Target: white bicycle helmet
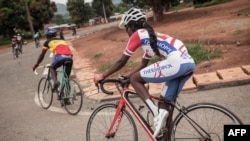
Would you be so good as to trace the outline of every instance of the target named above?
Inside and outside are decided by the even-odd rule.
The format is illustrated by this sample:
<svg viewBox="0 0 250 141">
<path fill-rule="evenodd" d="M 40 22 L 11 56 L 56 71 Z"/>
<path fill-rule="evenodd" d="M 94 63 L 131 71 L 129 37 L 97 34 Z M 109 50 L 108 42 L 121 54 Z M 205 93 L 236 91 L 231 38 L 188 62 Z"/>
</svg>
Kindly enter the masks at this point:
<svg viewBox="0 0 250 141">
<path fill-rule="evenodd" d="M 142 9 L 136 8 L 132 7 L 134 8 L 130 8 L 127 12 L 125 12 L 121 19 L 120 23 L 119 24 L 119 28 L 120 28 L 124 29 L 127 24 L 131 21 L 137 21 L 141 19 L 145 19 L 143 20 L 147 21 L 147 18 L 145 13 Z"/>
</svg>

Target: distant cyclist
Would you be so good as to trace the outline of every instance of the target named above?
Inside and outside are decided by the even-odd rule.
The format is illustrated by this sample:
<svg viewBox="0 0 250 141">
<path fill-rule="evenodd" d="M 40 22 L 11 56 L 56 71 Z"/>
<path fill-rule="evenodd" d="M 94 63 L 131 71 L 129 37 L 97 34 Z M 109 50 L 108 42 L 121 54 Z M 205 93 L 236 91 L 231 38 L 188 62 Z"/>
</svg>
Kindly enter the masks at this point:
<svg viewBox="0 0 250 141">
<path fill-rule="evenodd" d="M 17 34 L 16 38 L 19 51 L 22 53 L 22 49 L 23 41 L 22 36 L 19 34 Z"/>
<path fill-rule="evenodd" d="M 18 36 L 14 35 L 11 40 L 12 53 L 13 51 L 14 53 L 14 49 L 17 44 L 17 37 Z"/>
<path fill-rule="evenodd" d="M 53 80 L 53 91 L 57 89 L 60 84 L 61 83 L 57 80 L 57 76 L 56 69 L 63 65 L 65 61 L 69 61 L 71 63 L 67 63 L 67 66 L 65 66 L 65 71 L 69 77 L 72 69 L 73 61 L 73 56 L 72 51 L 71 51 L 69 46 L 66 41 L 59 38 L 56 38 L 57 32 L 57 30 L 52 28 L 53 29 L 47 29 L 45 32 L 45 34 L 47 39 L 44 43 L 41 54 L 40 54 L 36 63 L 33 67 L 33 71 L 36 69 L 43 60 L 47 50 L 50 50 L 54 55 L 50 70 L 51 76 Z"/>
<path fill-rule="evenodd" d="M 34 39 L 36 46 L 37 47 L 38 47 L 40 43 L 39 44 L 40 40 L 40 33 L 38 32 L 36 32 L 35 36 L 34 34 Z"/>
<path fill-rule="evenodd" d="M 134 54 L 137 49 L 142 49 L 144 52 L 141 64 L 137 66 L 134 70 L 125 77 L 129 78 L 132 85 L 136 92 L 147 105 L 153 114 L 154 116 L 154 122 L 155 130 L 153 135 L 156 139 L 161 132 L 161 130 L 165 123 L 168 116 L 168 106 L 161 99 L 159 102 L 157 107 L 150 97 L 148 89 L 143 85 L 146 83 L 166 83 L 161 94 L 161 98 L 170 101 L 174 101 L 176 96 L 174 91 L 179 77 L 195 69 L 195 64 L 193 59 L 188 53 L 188 51 L 183 42 L 179 40 L 168 35 L 163 34 L 155 32 L 153 28 L 147 23 L 147 18 L 145 13 L 141 9 L 135 8 L 131 8 L 124 14 L 118 27 L 125 29 L 128 34 L 130 38 L 129 39 L 126 47 L 120 59 L 115 62 L 115 63 L 109 70 L 102 74 L 96 74 L 94 77 L 94 81 L 96 84 L 122 68 L 126 64 L 130 57 Z M 157 56 L 161 58 L 161 61 L 156 62 L 148 66 L 147 66 L 149 61 L 153 56 Z M 185 83 L 190 77 L 187 77 L 181 81 L 178 90 L 179 94 Z"/>
</svg>

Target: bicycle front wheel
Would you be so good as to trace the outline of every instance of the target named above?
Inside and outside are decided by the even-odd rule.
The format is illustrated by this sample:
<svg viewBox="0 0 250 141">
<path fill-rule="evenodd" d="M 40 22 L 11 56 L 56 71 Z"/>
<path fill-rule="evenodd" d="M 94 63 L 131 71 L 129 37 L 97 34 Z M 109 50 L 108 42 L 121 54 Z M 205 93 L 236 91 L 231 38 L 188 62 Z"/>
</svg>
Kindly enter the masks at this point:
<svg viewBox="0 0 250 141">
<path fill-rule="evenodd" d="M 72 115 L 74 115 L 78 114 L 82 107 L 83 101 L 83 97 L 84 93 L 83 93 L 82 89 L 77 81 L 73 79 L 69 79 L 68 84 L 66 84 L 65 90 L 65 94 L 69 94 L 66 97 L 68 101 L 67 102 L 69 103 L 63 103 L 65 104 L 65 108 L 68 113 Z"/>
<path fill-rule="evenodd" d="M 242 123 L 238 117 L 230 111 L 223 107 L 215 104 L 207 103 L 202 103 L 200 104 L 195 104 L 188 107 L 187 108 L 185 114 L 179 113 L 175 119 L 174 122 L 171 134 L 171 141 L 199 141 L 203 140 L 222 141 L 224 140 L 224 125 L 238 125 L 242 124 Z M 190 119 L 194 121 L 194 122 L 190 121 Z M 195 121 L 197 125 L 194 124 Z"/>
<path fill-rule="evenodd" d="M 110 135 L 106 138 L 106 133 L 110 127 L 111 124 L 116 112 L 116 109 L 117 105 L 115 104 L 105 104 L 99 107 L 93 112 L 88 121 L 86 133 L 86 140 L 89 141 L 105 141 L 109 140 L 126 141 L 138 141 L 138 135 L 136 126 L 133 119 L 126 109 L 123 109 L 121 113 L 124 115 L 118 117 L 116 124 L 114 125 Z"/>
<path fill-rule="evenodd" d="M 45 77 L 44 77 L 40 79 L 38 86 L 38 96 L 39 102 L 42 108 L 47 109 L 51 106 L 53 99 L 53 94 L 51 84 L 50 84 L 48 79 Z"/>
</svg>

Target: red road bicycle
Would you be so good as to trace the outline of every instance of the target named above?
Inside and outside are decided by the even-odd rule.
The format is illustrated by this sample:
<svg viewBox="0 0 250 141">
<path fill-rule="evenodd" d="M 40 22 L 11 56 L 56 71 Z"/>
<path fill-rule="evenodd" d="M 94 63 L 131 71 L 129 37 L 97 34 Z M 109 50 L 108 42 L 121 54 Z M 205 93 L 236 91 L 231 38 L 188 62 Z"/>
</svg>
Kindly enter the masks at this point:
<svg viewBox="0 0 250 141">
<path fill-rule="evenodd" d="M 145 115 L 141 114 L 140 109 L 141 111 L 142 106 L 136 106 L 137 102 L 132 102 L 134 98 L 132 97 L 137 93 L 133 90 L 128 88 L 129 84 L 129 80 L 124 78 L 120 78 L 116 79 L 105 79 L 100 83 L 100 87 L 103 92 L 107 94 L 113 94 L 113 91 L 107 91 L 104 87 L 104 83 L 106 88 L 109 86 L 108 83 L 112 83 L 116 85 L 117 90 L 122 94 L 119 100 L 116 104 L 104 104 L 95 109 L 91 115 L 88 121 L 86 133 L 86 140 L 89 141 L 117 140 L 118 141 L 138 141 L 138 136 L 137 125 L 141 126 L 147 134 L 149 139 L 153 141 L 200 141 L 224 141 L 224 125 L 228 124 L 232 125 L 233 124 L 239 125 L 243 123 L 241 121 L 237 116 L 227 109 L 221 106 L 215 104 L 209 103 L 199 103 L 185 107 L 180 105 L 177 101 L 173 102 L 163 101 L 170 105 L 168 118 L 164 129 L 161 135 L 157 138 L 153 138 L 154 129 L 152 119 L 153 117 L 151 112 L 149 112 Z M 151 98 L 156 101 L 156 102 L 160 100 L 160 97 L 155 96 L 151 95 Z M 180 77 L 179 80 L 183 79 L 188 76 L 193 74 L 191 73 Z M 136 125 L 134 120 L 135 119 L 140 123 Z M 179 86 L 179 82 L 176 87 L 176 93 Z M 174 109 L 178 112 L 174 114 Z M 136 118 L 132 118 L 131 114 L 135 117 Z"/>
</svg>

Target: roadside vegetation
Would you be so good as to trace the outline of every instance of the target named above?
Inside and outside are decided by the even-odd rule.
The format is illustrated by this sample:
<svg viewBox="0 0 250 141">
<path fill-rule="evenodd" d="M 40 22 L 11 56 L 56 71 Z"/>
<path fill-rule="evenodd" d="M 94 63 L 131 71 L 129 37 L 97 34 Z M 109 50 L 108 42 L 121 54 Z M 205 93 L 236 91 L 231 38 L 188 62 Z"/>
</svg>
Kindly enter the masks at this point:
<svg viewBox="0 0 250 141">
<path fill-rule="evenodd" d="M 220 57 L 221 52 L 218 50 L 212 50 L 206 47 L 205 47 L 201 44 L 188 44 L 187 47 L 189 53 L 193 58 L 196 64 L 197 64 L 203 61 L 206 61 L 214 59 Z M 100 65 L 100 67 L 98 69 L 99 72 L 104 72 L 110 68 L 115 62 L 107 62 L 107 63 Z M 137 61 L 134 61 L 130 59 L 127 63 L 125 67 L 135 67 L 139 65 L 141 63 Z M 159 59 L 161 58 L 156 56 L 151 59 L 150 58 L 149 64 L 152 64 L 162 59 Z M 91 58 L 94 59 L 98 59 L 103 54 L 97 53 Z"/>
<path fill-rule="evenodd" d="M 220 4 L 231 1 L 233 0 L 212 0 L 209 2 L 204 3 L 200 4 L 197 4 L 194 6 L 195 8 L 206 7 L 215 5 Z"/>
</svg>

